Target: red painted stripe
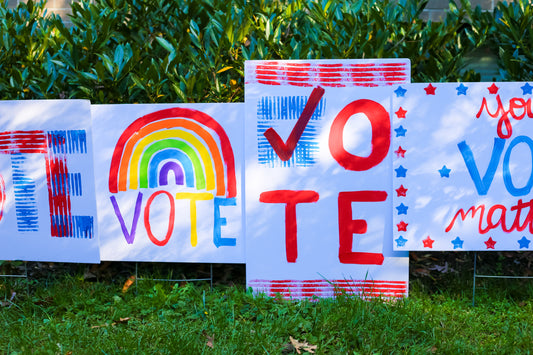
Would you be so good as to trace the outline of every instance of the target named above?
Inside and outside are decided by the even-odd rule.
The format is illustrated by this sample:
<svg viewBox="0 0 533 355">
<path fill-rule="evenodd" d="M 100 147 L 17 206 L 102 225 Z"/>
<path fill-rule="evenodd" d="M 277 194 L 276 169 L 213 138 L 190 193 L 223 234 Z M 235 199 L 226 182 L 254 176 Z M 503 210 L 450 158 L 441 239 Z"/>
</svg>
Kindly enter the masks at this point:
<svg viewBox="0 0 533 355">
<path fill-rule="evenodd" d="M 32 130 L 34 131 L 6 131 L 0 133 L 0 153 L 6 154 L 21 153 L 42 153 L 46 152 L 46 138 L 43 131 Z"/>
<path fill-rule="evenodd" d="M 71 202 L 68 187 L 68 176 L 67 159 L 65 154 L 54 154 L 51 150 L 47 152 L 45 159 L 46 164 L 47 182 L 48 189 L 51 224 L 51 235 L 55 237 L 65 237 L 72 236 L 72 223 Z M 51 143 L 55 145 L 64 144 L 64 142 L 58 141 L 58 137 L 48 133 L 48 140 L 55 140 Z M 54 228 L 54 217 L 60 218 L 59 222 Z M 54 184 L 56 188 L 55 195 L 53 191 Z"/>
<path fill-rule="evenodd" d="M 407 292 L 407 282 L 403 281 L 371 280 L 333 280 L 329 281 L 323 280 L 253 280 L 249 282 L 250 286 L 264 290 L 264 292 L 273 297 L 280 295 L 284 297 L 297 298 L 310 298 L 314 296 L 323 297 L 339 296 L 345 294 L 356 295 L 363 298 L 373 298 L 377 297 L 394 298 L 404 297 Z"/>
<path fill-rule="evenodd" d="M 267 85 L 281 85 L 281 83 L 276 81 L 259 80 L 258 81 L 259 83 Z"/>
<path fill-rule="evenodd" d="M 340 63 L 328 64 L 324 63 L 320 63 L 319 65 L 318 63 L 318 67 L 324 67 L 335 68 L 339 68 L 344 66 L 344 64 Z"/>
</svg>

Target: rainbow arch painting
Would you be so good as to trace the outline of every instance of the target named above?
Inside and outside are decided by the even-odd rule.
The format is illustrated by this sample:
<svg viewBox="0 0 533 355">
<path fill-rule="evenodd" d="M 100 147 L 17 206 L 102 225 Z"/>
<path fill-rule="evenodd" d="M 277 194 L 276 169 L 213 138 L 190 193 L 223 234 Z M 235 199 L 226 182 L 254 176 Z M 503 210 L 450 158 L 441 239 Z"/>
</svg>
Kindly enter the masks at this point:
<svg viewBox="0 0 533 355">
<path fill-rule="evenodd" d="M 234 154 L 228 136 L 220 124 L 206 113 L 188 108 L 170 108 L 148 114 L 137 119 L 126 128 L 118 140 L 112 156 L 109 177 L 109 192 L 114 193 L 142 188 L 154 188 L 169 184 L 169 172 L 173 173 L 176 184 L 205 191 L 214 191 L 215 196 L 235 197 L 237 193 Z"/>
</svg>

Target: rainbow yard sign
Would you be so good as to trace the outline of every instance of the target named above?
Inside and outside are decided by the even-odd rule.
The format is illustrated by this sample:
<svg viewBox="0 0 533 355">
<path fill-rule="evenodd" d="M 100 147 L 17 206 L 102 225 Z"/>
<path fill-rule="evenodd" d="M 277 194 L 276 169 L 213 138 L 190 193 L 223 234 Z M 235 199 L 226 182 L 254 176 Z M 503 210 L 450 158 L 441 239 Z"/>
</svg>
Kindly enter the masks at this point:
<svg viewBox="0 0 533 355">
<path fill-rule="evenodd" d="M 100 261 L 96 225 L 96 206 L 94 198 L 94 184 L 91 130 L 90 102 L 83 100 L 37 100 L 33 101 L 4 101 L 0 103 L 0 239 L 2 243 L 0 250 L 0 260 L 21 260 L 95 263 Z"/>
<path fill-rule="evenodd" d="M 408 60 L 319 60 L 315 61 L 248 61 L 245 66 L 246 74 L 246 198 L 247 284 L 255 290 L 273 296 L 279 293 L 289 298 L 330 297 L 343 292 L 368 297 L 404 297 L 408 291 L 408 253 L 392 251 L 392 206 L 390 166 L 390 110 L 392 86 L 410 82 L 410 64 Z"/>
<path fill-rule="evenodd" d="M 188 105 L 93 105 L 93 119 L 95 131 L 96 158 L 98 162 L 96 170 L 98 192 L 99 226 L 107 231 L 101 241 L 102 260 L 185 262 L 244 262 L 244 243 L 241 232 L 242 220 L 241 184 L 242 118 L 242 104 L 192 104 Z"/>
</svg>

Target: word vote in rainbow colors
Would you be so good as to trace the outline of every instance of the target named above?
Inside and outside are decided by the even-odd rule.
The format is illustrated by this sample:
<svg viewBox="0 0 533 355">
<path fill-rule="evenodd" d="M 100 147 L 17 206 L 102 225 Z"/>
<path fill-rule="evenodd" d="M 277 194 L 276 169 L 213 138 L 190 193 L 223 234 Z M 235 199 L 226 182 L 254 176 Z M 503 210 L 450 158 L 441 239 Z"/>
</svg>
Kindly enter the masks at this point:
<svg viewBox="0 0 533 355">
<path fill-rule="evenodd" d="M 126 128 L 118 140 L 113 153 L 109 175 L 109 190 L 113 195 L 122 191 L 164 187 L 172 183 L 192 189 L 196 192 L 179 192 L 174 195 L 165 190 L 158 190 L 152 193 L 144 203 L 144 192 L 139 191 L 136 199 L 131 228 L 128 228 L 115 195 L 109 197 L 127 243 L 133 244 L 142 208 L 144 224 L 148 238 L 156 245 L 161 246 L 166 245 L 173 233 L 176 214 L 175 200 L 185 199 L 190 201 L 191 246 L 197 246 L 197 201 L 213 200 L 214 225 L 213 230 L 213 242 L 216 247 L 236 245 L 236 238 L 222 238 L 221 229 L 227 222 L 220 212 L 220 206 L 235 206 L 237 191 L 234 154 L 228 137 L 221 125 L 207 114 L 196 110 L 184 108 L 170 108 L 149 114 L 137 119 Z M 154 203 L 168 203 L 169 213 L 167 232 L 163 238 L 159 238 L 154 235 L 150 221 L 150 211 Z M 173 177 L 174 181 L 168 181 Z"/>
</svg>

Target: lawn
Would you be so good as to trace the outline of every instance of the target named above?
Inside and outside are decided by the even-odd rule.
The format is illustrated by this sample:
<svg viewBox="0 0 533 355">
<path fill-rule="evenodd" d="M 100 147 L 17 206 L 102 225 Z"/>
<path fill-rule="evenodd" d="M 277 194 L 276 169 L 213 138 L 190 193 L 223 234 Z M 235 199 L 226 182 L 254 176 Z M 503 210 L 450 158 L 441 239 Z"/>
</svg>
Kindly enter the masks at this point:
<svg viewBox="0 0 533 355">
<path fill-rule="evenodd" d="M 328 299 L 301 301 L 277 300 L 259 295 L 254 297 L 242 282 L 217 282 L 213 288 L 207 283 L 170 282 L 145 280 L 130 284 L 126 273 L 113 273 L 114 277 L 91 278 L 79 268 L 73 272 L 57 271 L 52 275 L 23 279 L 2 279 L 3 300 L 0 305 L 0 349 L 3 353 L 84 354 L 148 353 L 175 354 L 282 354 L 310 353 L 325 354 L 427 353 L 529 353 L 533 343 L 533 302 L 530 298 L 532 286 L 528 280 L 482 280 L 478 282 L 476 306 L 472 307 L 472 282 L 468 277 L 455 274 L 441 280 L 441 289 L 436 289 L 427 277 L 412 279 L 410 297 L 397 301 L 380 300 L 366 301 L 347 296 Z"/>
</svg>

